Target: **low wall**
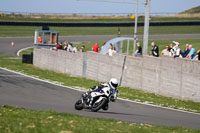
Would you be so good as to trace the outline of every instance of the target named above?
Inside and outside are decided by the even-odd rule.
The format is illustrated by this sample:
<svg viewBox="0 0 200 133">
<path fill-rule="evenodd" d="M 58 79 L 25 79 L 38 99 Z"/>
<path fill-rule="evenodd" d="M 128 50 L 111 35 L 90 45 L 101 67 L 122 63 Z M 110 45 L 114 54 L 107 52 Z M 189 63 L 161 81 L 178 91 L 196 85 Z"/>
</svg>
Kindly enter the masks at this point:
<svg viewBox="0 0 200 133">
<path fill-rule="evenodd" d="M 82 75 L 83 67 L 83 55 L 84 57 L 85 53 L 78 53 L 74 54 L 61 50 L 57 51 L 46 49 L 34 49 L 34 51 L 33 64 L 38 67 L 45 69 L 51 70 L 56 72 L 65 73 L 75 76 L 84 76 Z"/>
<path fill-rule="evenodd" d="M 113 56 L 104 55 L 92 52 L 82 53 L 75 53 L 75 54 L 64 51 L 54 51 L 46 49 L 35 49 L 33 61 L 34 65 L 44 69 L 52 70 L 58 72 L 70 74 L 74 76 L 80 76 L 99 81 L 108 81 L 112 77 L 114 77 L 121 81 L 121 85 L 154 93 L 173 97 L 187 100 L 200 101 L 200 61 L 194 61 L 178 58 L 175 59 L 170 57 L 163 56 L 158 58 L 154 57 L 147 56 L 137 57 L 127 56 L 119 54 L 116 54 Z"/>
<path fill-rule="evenodd" d="M 116 77 L 119 81 L 122 74 L 122 69 L 125 56 L 124 55 L 120 55 L 118 54 L 114 56 L 111 56 L 99 54 L 92 52 L 87 52 L 87 64 L 86 77 L 92 79 L 100 81 L 109 81 L 111 77 Z"/>
<path fill-rule="evenodd" d="M 163 95 L 165 96 L 169 96 L 178 98 L 188 100 L 200 101 L 200 62 L 198 61 L 193 61 L 185 59 L 177 58 L 176 59 L 169 57 L 163 56 L 159 58 L 147 56 L 142 56 L 144 57 L 128 57 L 126 61 L 126 65 L 122 83 L 122 86 L 126 86 L 128 87 L 140 89 L 150 92 Z"/>
</svg>

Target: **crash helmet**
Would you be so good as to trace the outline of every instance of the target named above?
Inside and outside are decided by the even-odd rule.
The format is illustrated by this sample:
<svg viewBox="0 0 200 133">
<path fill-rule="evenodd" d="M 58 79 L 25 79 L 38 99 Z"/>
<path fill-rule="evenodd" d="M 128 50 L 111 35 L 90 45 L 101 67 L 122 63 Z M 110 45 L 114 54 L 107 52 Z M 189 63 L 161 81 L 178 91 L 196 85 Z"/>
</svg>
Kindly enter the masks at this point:
<svg viewBox="0 0 200 133">
<path fill-rule="evenodd" d="M 110 86 L 114 88 L 116 88 L 118 85 L 118 80 L 115 78 L 111 78 L 109 82 Z"/>
</svg>

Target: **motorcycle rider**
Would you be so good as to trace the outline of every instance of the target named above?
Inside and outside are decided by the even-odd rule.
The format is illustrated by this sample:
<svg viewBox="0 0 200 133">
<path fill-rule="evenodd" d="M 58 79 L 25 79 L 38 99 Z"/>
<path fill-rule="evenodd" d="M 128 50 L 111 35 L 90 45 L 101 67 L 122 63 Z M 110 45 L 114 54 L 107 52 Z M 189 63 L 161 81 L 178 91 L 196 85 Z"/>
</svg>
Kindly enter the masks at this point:
<svg viewBox="0 0 200 133">
<path fill-rule="evenodd" d="M 93 92 L 100 90 L 105 87 L 109 87 L 110 88 L 111 96 L 110 100 L 113 102 L 115 102 L 116 98 L 117 100 L 118 92 L 118 88 L 117 90 L 118 84 L 118 80 L 115 78 L 111 78 L 109 82 L 103 83 L 101 83 L 97 86 L 90 87 L 92 88 L 82 96 L 85 97 L 87 97 L 89 93 L 90 95 L 92 91 Z M 93 97 L 90 98 L 89 107 L 91 107 L 93 101 Z M 108 104 L 102 109 L 107 110 L 108 108 Z"/>
</svg>

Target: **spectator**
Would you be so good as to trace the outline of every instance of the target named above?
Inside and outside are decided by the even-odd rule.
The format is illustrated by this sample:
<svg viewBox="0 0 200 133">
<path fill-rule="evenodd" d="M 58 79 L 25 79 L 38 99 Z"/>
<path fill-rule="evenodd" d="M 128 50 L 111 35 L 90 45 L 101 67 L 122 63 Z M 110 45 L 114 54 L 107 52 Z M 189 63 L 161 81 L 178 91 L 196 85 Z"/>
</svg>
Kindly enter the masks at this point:
<svg viewBox="0 0 200 133">
<path fill-rule="evenodd" d="M 113 46 L 112 43 L 110 43 L 110 47 L 108 51 L 107 52 L 108 55 L 111 56 L 117 52 L 115 51 Z"/>
<path fill-rule="evenodd" d="M 152 47 L 152 50 L 151 51 L 153 56 L 158 57 L 159 57 L 159 49 L 157 45 L 156 46 L 155 42 L 153 42 L 151 43 Z"/>
<path fill-rule="evenodd" d="M 138 48 L 137 49 L 135 52 L 134 56 L 142 55 L 142 48 L 139 42 L 136 44 Z"/>
<path fill-rule="evenodd" d="M 169 56 L 174 56 L 175 54 L 174 45 L 175 44 L 171 43 L 169 49 Z"/>
<path fill-rule="evenodd" d="M 59 43 L 57 43 L 56 46 L 56 50 L 61 49 L 62 49 L 62 45 Z"/>
<path fill-rule="evenodd" d="M 68 44 L 67 50 L 68 52 L 72 52 L 73 50 L 73 46 L 69 41 Z"/>
<path fill-rule="evenodd" d="M 187 55 L 188 55 L 190 51 L 189 48 L 189 44 L 186 44 L 186 47 L 184 51 L 182 57 L 183 55 L 183 58 L 187 57 Z"/>
<path fill-rule="evenodd" d="M 80 52 L 85 52 L 85 46 L 83 44 L 81 48 L 80 47 Z"/>
<path fill-rule="evenodd" d="M 38 38 L 38 43 L 41 44 L 42 44 L 42 37 L 40 35 Z"/>
<path fill-rule="evenodd" d="M 186 58 L 191 59 L 192 59 L 196 56 L 196 52 L 194 48 L 193 49 L 191 44 L 190 43 L 189 48 L 190 51 L 186 57 Z"/>
<path fill-rule="evenodd" d="M 64 43 L 63 50 L 67 50 L 68 44 L 66 41 Z"/>
<path fill-rule="evenodd" d="M 97 42 L 95 43 L 97 44 L 93 45 L 92 49 L 93 51 L 98 53 L 99 49 L 99 46 Z"/>
<path fill-rule="evenodd" d="M 74 53 L 78 52 L 77 51 L 77 46 L 75 46 L 72 51 Z"/>
<path fill-rule="evenodd" d="M 162 50 L 161 55 L 169 56 L 169 45 L 168 47 L 166 44 L 165 49 Z"/>
<path fill-rule="evenodd" d="M 200 50 L 198 50 L 196 56 L 192 59 L 195 60 L 199 60 L 200 62 Z"/>
<path fill-rule="evenodd" d="M 178 57 L 182 57 L 181 53 L 181 49 L 179 48 L 179 44 L 178 41 L 174 47 L 174 49 L 175 53 L 174 58 Z"/>
</svg>

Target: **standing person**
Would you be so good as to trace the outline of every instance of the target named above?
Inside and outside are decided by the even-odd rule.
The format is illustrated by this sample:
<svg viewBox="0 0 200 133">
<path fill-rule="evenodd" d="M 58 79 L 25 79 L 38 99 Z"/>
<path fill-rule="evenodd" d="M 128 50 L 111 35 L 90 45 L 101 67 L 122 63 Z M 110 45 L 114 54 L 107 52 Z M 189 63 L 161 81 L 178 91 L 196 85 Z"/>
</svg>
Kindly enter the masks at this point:
<svg viewBox="0 0 200 133">
<path fill-rule="evenodd" d="M 67 50 L 68 52 L 72 52 L 73 50 L 73 46 L 69 41 L 68 44 Z"/>
<path fill-rule="evenodd" d="M 61 49 L 62 49 L 62 46 L 60 42 L 56 44 L 56 50 Z"/>
<path fill-rule="evenodd" d="M 85 52 L 85 46 L 83 44 L 81 48 L 80 47 L 80 52 Z"/>
<path fill-rule="evenodd" d="M 182 52 L 180 48 L 179 47 L 179 42 L 175 41 L 173 41 L 173 44 L 175 44 L 174 48 L 173 46 L 174 52 L 173 58 L 174 56 L 174 58 L 178 57 L 182 57 Z"/>
<path fill-rule="evenodd" d="M 138 47 L 134 54 L 134 56 L 142 55 L 142 48 L 139 42 L 135 44 L 138 46 L 136 47 Z"/>
<path fill-rule="evenodd" d="M 191 44 L 190 43 L 189 48 L 190 51 L 186 57 L 186 58 L 191 59 L 192 59 L 196 56 L 196 52 L 194 48 L 193 49 Z"/>
<path fill-rule="evenodd" d="M 74 53 L 75 53 L 79 50 L 77 50 L 77 46 L 75 46 L 72 51 Z"/>
<path fill-rule="evenodd" d="M 111 56 L 117 52 L 115 51 L 113 46 L 112 43 L 110 43 L 110 47 L 108 51 L 107 52 L 108 55 Z"/>
<path fill-rule="evenodd" d="M 39 42 L 37 43 L 42 44 L 42 38 L 39 34 L 38 41 Z"/>
<path fill-rule="evenodd" d="M 66 41 L 64 43 L 63 50 L 67 50 L 68 44 Z"/>
<path fill-rule="evenodd" d="M 154 43 L 156 42 L 152 42 L 151 44 L 152 46 L 152 50 L 151 51 L 153 56 L 158 57 L 159 57 L 159 47 Z"/>
<path fill-rule="evenodd" d="M 169 56 L 174 56 L 175 54 L 174 45 L 175 44 L 171 43 L 169 49 Z"/>
<path fill-rule="evenodd" d="M 189 44 L 186 44 L 186 47 L 183 53 L 183 58 L 184 58 L 188 55 L 190 51 L 189 48 Z"/>
<path fill-rule="evenodd" d="M 196 56 L 192 59 L 195 60 L 199 60 L 200 62 L 200 50 L 198 50 Z"/>
<path fill-rule="evenodd" d="M 165 49 L 162 50 L 161 55 L 169 56 L 169 45 L 168 47 L 166 44 Z"/>
<path fill-rule="evenodd" d="M 182 57 L 181 52 L 181 48 L 180 50 L 179 45 L 176 45 L 175 48 L 175 53 L 174 58 L 178 57 Z"/>
<path fill-rule="evenodd" d="M 93 51 L 98 53 L 99 49 L 99 46 L 97 42 L 96 41 L 95 45 L 93 45 L 92 49 Z"/>
</svg>

